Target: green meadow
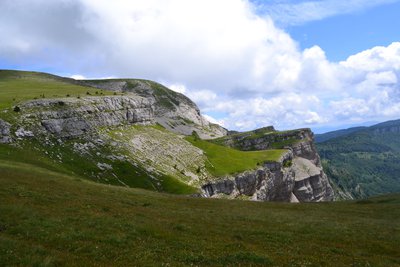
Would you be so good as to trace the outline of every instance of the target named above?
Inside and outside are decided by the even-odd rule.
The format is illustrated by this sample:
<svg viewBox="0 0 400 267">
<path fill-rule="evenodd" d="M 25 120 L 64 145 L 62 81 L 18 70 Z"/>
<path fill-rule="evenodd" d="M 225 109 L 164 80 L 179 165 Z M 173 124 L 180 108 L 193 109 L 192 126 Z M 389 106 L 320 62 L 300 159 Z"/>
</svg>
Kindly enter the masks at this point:
<svg viewBox="0 0 400 267">
<path fill-rule="evenodd" d="M 96 183 L 29 164 L 0 160 L 0 266 L 205 266 L 400 266 L 400 195 L 393 195 L 349 202 L 296 204 L 282 203 L 265 203 L 235 200 L 201 199 Z"/>
<path fill-rule="evenodd" d="M 193 136 L 190 136 L 185 138 L 195 146 L 203 150 L 208 159 L 207 169 L 215 176 L 219 176 L 242 172 L 246 170 L 254 169 L 261 165 L 265 162 L 276 161 L 288 150 L 284 149 L 280 149 L 257 151 L 241 151 L 206 141 Z"/>
<path fill-rule="evenodd" d="M 74 80 L 46 74 L 33 72 L 24 72 L 16 71 L 0 70 L 0 110 L 2 109 L 9 108 L 25 100 L 44 98 L 79 97 L 77 96 L 96 95 L 110 95 L 112 92 L 107 91 L 80 85 L 77 81 L 74 84 Z"/>
</svg>

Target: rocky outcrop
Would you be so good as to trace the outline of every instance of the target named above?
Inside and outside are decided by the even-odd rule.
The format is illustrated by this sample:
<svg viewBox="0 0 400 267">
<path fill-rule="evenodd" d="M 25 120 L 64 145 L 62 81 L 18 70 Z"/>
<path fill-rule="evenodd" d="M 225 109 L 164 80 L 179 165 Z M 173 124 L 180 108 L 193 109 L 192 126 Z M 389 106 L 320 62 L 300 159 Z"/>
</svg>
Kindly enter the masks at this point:
<svg viewBox="0 0 400 267">
<path fill-rule="evenodd" d="M 266 163 L 261 167 L 255 170 L 247 171 L 231 177 L 227 177 L 223 179 L 208 183 L 202 186 L 202 189 L 206 197 L 221 197 L 221 194 L 228 195 L 233 198 L 244 196 L 253 200 L 264 201 L 290 201 L 294 185 L 294 172 L 289 168 L 283 167 L 283 163 L 290 159 L 292 155 L 289 151 L 281 162 L 271 163 Z"/>
<path fill-rule="evenodd" d="M 278 162 L 265 163 L 262 167 L 252 171 L 247 171 L 234 176 L 228 177 L 215 181 L 206 183 L 202 187 L 205 197 L 220 197 L 224 195 L 228 195 L 232 198 L 243 196 L 247 197 L 253 200 L 264 201 L 304 202 L 310 202 L 329 201 L 333 200 L 333 191 L 326 176 L 320 167 L 315 166 L 312 162 L 304 158 L 294 157 L 293 152 L 289 150 Z"/>
<path fill-rule="evenodd" d="M 155 121 L 167 129 L 178 134 L 190 135 L 195 131 L 203 139 L 211 139 L 227 135 L 227 130 L 220 126 L 209 122 L 201 116 L 200 111 L 196 104 L 187 97 L 182 94 L 173 91 L 160 84 L 151 81 L 141 80 L 134 80 L 128 79 L 126 80 L 112 80 L 90 81 L 81 81 L 86 85 L 106 90 L 135 94 L 147 99 L 154 107 L 154 113 Z"/>
<path fill-rule="evenodd" d="M 3 120 L 0 119 L 0 143 L 11 143 L 12 141 L 10 134 L 10 129 L 11 125 Z"/>
<path fill-rule="evenodd" d="M 240 133 L 233 133 L 221 138 L 215 141 L 220 144 L 241 150 L 246 151 L 263 150 L 276 148 L 285 146 L 289 146 L 300 141 L 305 140 L 312 140 L 313 136 L 311 130 L 307 128 L 281 132 L 275 130 L 273 126 L 268 126 L 252 131 Z"/>
<path fill-rule="evenodd" d="M 326 175 L 323 171 L 322 167 L 314 164 L 313 162 L 305 158 L 299 157 L 295 157 L 293 161 L 292 169 L 295 174 L 295 185 L 293 191 L 293 193 L 299 201 L 308 201 L 306 202 L 315 201 L 329 201 L 333 200 L 334 195 L 333 190 Z"/>
<path fill-rule="evenodd" d="M 212 197 L 221 197 L 222 194 L 234 198 L 242 196 L 246 196 L 254 200 L 265 201 L 308 202 L 332 201 L 334 196 L 332 188 L 326 175 L 323 171 L 318 153 L 315 148 L 312 132 L 308 129 L 303 129 L 282 133 L 276 132 L 271 128 L 263 128 L 262 131 L 254 131 L 249 134 L 235 134 L 234 139 L 229 136 L 224 139 L 225 144 L 230 144 L 230 139 L 236 148 L 240 147 L 243 150 L 253 150 L 269 148 L 272 142 L 283 142 L 276 136 L 280 136 L 284 140 L 295 140 L 295 142 L 288 142 L 286 147 L 289 151 L 283 155 L 280 160 L 276 162 L 264 163 L 264 165 L 256 170 L 249 171 L 233 176 L 220 179 L 204 184 L 202 188 L 205 196 Z M 264 144 L 262 140 L 266 140 Z"/>
<path fill-rule="evenodd" d="M 21 105 L 21 122 L 25 127 L 30 126 L 29 129 L 37 133 L 50 133 L 57 137 L 68 138 L 79 137 L 101 127 L 110 126 L 116 126 L 128 124 L 150 124 L 154 123 L 153 107 L 147 99 L 137 96 L 106 96 L 102 97 L 66 98 L 58 99 L 45 99 L 29 101 Z"/>
</svg>

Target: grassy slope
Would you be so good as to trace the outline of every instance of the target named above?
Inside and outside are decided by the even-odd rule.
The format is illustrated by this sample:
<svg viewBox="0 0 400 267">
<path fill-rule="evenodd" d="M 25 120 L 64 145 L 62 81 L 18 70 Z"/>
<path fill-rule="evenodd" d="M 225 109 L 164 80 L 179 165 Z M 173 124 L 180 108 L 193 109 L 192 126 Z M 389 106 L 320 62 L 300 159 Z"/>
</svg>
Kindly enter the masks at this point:
<svg viewBox="0 0 400 267">
<path fill-rule="evenodd" d="M 87 94 L 94 95 L 111 95 L 113 92 L 80 85 L 80 84 L 72 79 L 64 78 L 44 73 L 7 70 L 0 70 L 0 110 L 7 109 L 23 101 L 38 98 L 46 98 L 67 97 L 65 96 L 76 97 Z M 73 173 L 85 178 L 89 178 L 88 174 L 98 172 L 97 162 L 110 163 L 93 155 L 90 157 L 81 156 L 73 152 L 71 147 L 44 147 L 36 142 L 25 142 L 20 149 L 4 145 L 0 145 L 0 159 L 10 157 L 20 162 L 30 162 L 36 165 L 60 172 L 69 174 Z M 159 175 L 159 180 L 161 184 L 161 188 L 153 181 L 149 178 L 149 174 L 145 172 L 143 168 L 137 168 L 125 162 L 121 161 L 112 163 L 115 168 L 114 172 L 105 172 L 96 180 L 99 182 L 122 185 L 114 177 L 113 173 L 118 175 L 121 181 L 129 186 L 150 189 L 157 189 L 163 191 L 181 194 L 188 194 L 198 192 L 195 189 L 179 181 L 173 177 L 166 175 Z M 52 154 L 62 156 L 63 160 L 62 165 L 53 160 L 49 154 L 44 154 L 45 150 L 51 150 Z M 0 116 L 9 120 L 14 111 L 10 114 L 0 112 Z M 99 151 L 106 155 L 108 151 Z"/>
<path fill-rule="evenodd" d="M 68 95 L 75 97 L 84 95 L 88 92 L 93 95 L 100 94 L 112 94 L 112 92 L 105 91 L 79 85 L 74 83 L 74 80 L 72 80 L 42 73 L 14 71 L 0 70 L 0 109 L 10 108 L 12 106 L 24 100 L 46 97 L 47 98 L 65 97 Z"/>
<path fill-rule="evenodd" d="M 241 151 L 199 139 L 191 136 L 185 138 L 187 140 L 204 151 L 208 159 L 210 164 L 206 165 L 206 166 L 212 175 L 219 176 L 241 172 L 251 169 L 255 169 L 259 165 L 267 161 L 277 161 L 286 150 L 281 149 L 279 150 L 250 151 Z"/>
<path fill-rule="evenodd" d="M 400 240 L 400 195 L 395 195 L 373 199 L 369 201 L 309 204 L 266 203 L 224 200 L 187 198 L 141 190 L 109 186 L 85 181 L 73 176 L 63 175 L 32 165 L 0 161 L 0 265 L 62 266 L 66 265 L 95 266 L 141 266 L 168 265 L 172 266 L 203 265 L 302 266 L 400 266 L 400 254 L 398 247 Z"/>
<path fill-rule="evenodd" d="M 0 144 L 0 161 L 5 161 L 19 163 L 26 163 L 64 175 L 71 175 L 85 179 L 102 183 L 122 186 L 127 185 L 130 187 L 134 187 L 180 194 L 186 194 L 197 193 L 196 189 L 191 187 L 168 175 L 158 175 L 157 177 L 160 182 L 160 187 L 156 182 L 149 178 L 149 174 L 140 166 L 135 166 L 123 160 L 111 160 L 102 156 L 112 154 L 108 147 L 103 147 L 99 150 L 92 151 L 90 155 L 81 155 L 73 151 L 71 147 L 72 145 L 67 142 L 62 146 L 43 146 L 39 143 L 34 141 L 21 142 L 18 147 L 2 144 Z M 114 168 L 111 170 L 100 171 L 97 165 L 98 162 L 105 163 L 110 165 Z M 116 175 L 120 179 L 114 179 Z M 96 155 L 100 152 L 100 156 Z"/>
</svg>

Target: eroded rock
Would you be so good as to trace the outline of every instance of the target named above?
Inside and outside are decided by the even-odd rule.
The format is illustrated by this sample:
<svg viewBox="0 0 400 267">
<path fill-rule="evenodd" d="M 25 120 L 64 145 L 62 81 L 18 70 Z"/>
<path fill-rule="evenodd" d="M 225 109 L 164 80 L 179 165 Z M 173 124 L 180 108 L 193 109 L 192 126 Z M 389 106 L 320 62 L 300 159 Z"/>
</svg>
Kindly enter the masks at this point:
<svg viewBox="0 0 400 267">
<path fill-rule="evenodd" d="M 10 135 L 10 131 L 11 125 L 3 120 L 0 119 L 0 143 L 11 143 L 12 141 L 12 139 Z"/>
<path fill-rule="evenodd" d="M 211 197 L 213 196 L 220 197 L 218 194 L 226 194 L 232 197 L 237 197 L 243 195 L 250 197 L 255 200 L 268 201 L 305 202 L 332 201 L 334 196 L 333 191 L 328 179 L 321 166 L 320 159 L 313 142 L 313 135 L 311 131 L 307 129 L 302 129 L 281 134 L 277 132 L 272 135 L 267 134 L 257 138 L 249 138 L 245 135 L 237 135 L 232 138 L 225 138 L 225 144 L 229 145 L 232 140 L 232 146 L 243 150 L 258 149 L 264 149 L 270 147 L 270 143 L 278 141 L 277 136 L 281 136 L 287 140 L 299 140 L 286 147 L 289 149 L 287 153 L 283 154 L 280 160 L 276 162 L 267 162 L 260 168 L 220 180 L 212 181 L 202 186 L 204 194 Z M 268 131 L 264 127 L 263 132 Z M 269 130 L 274 131 L 272 127 Z"/>
<path fill-rule="evenodd" d="M 50 133 L 57 137 L 66 138 L 72 138 L 82 136 L 95 129 L 108 126 L 117 126 L 129 124 L 150 124 L 154 123 L 154 116 L 153 107 L 149 101 L 140 96 L 114 96 L 74 98 L 52 99 L 45 99 L 30 101 L 22 104 L 24 112 L 21 117 L 24 124 L 33 125 L 34 130 Z M 34 127 L 35 125 L 42 127 Z"/>
</svg>

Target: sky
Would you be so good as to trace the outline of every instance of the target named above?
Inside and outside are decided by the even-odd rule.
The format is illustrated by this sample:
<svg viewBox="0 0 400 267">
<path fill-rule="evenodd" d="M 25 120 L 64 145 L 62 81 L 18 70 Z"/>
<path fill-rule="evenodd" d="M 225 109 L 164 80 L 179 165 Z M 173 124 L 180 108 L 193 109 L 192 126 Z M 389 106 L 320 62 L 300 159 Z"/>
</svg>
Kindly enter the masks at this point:
<svg viewBox="0 0 400 267">
<path fill-rule="evenodd" d="M 173 0 L 0 0 L 0 69 L 12 69 L 41 71 L 76 78 L 102 78 L 106 77 L 139 78 L 154 80 L 188 96 L 197 103 L 205 117 L 232 130 L 249 130 L 269 125 L 281 130 L 304 127 L 311 127 L 316 133 L 358 125 L 369 125 L 373 123 L 400 118 L 400 34 L 398 18 L 400 11 L 400 0 Z"/>
</svg>

